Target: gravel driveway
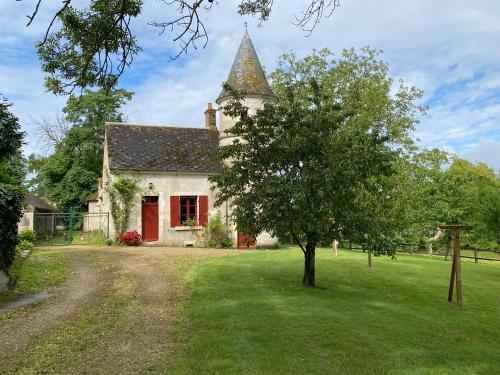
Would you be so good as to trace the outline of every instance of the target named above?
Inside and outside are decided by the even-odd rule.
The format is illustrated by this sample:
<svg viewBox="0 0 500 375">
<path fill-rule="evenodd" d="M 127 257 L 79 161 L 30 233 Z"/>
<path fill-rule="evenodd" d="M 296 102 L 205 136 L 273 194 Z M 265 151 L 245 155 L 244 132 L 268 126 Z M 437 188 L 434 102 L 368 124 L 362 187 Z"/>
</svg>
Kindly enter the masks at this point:
<svg viewBox="0 0 500 375">
<path fill-rule="evenodd" d="M 50 291 L 55 297 L 34 308 L 27 308 L 15 314 L 13 318 L 0 322 L 0 373 L 124 374 L 165 373 L 171 360 L 188 334 L 187 323 L 183 322 L 180 308 L 188 293 L 184 288 L 183 277 L 192 264 L 212 257 L 233 254 L 234 250 L 147 247 L 126 248 L 61 247 L 57 250 L 73 271 L 72 276 L 65 284 Z"/>
</svg>

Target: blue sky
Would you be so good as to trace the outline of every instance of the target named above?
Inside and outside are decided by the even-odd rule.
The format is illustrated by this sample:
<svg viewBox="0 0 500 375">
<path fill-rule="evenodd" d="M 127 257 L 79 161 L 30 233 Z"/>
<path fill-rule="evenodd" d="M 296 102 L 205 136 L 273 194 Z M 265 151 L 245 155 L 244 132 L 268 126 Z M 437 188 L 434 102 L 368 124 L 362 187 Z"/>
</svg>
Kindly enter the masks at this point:
<svg viewBox="0 0 500 375">
<path fill-rule="evenodd" d="M 237 1 L 230 2 L 222 1 L 205 16 L 210 41 L 206 48 L 193 51 L 174 62 L 168 58 L 176 53 L 178 46 L 172 42 L 173 35 L 168 32 L 161 36 L 146 22 L 171 19 L 175 9 L 158 0 L 144 0 L 144 14 L 132 24 L 144 51 L 121 80 L 121 86 L 135 92 L 134 98 L 125 109 L 128 122 L 135 123 L 201 127 L 207 102 L 214 102 L 228 73 L 244 30 L 243 22 L 248 21 L 248 28 L 262 63 L 269 73 L 282 53 L 293 50 L 301 57 L 313 50 L 327 47 L 337 53 L 344 48 L 368 46 L 385 51 L 381 57 L 389 63 L 391 75 L 425 91 L 424 102 L 429 105 L 428 114 L 414 132 L 422 147 L 438 147 L 473 161 L 482 161 L 500 171 L 500 21 L 500 1 L 492 0 L 474 2 L 458 0 L 421 1 L 373 0 L 345 0 L 329 19 L 323 20 L 310 37 L 291 23 L 294 14 L 299 14 L 305 4 L 304 0 L 276 1 L 270 20 L 259 27 L 259 21 L 253 18 L 236 16 Z M 42 152 L 32 119 L 52 117 L 64 106 L 65 99 L 43 91 L 43 77 L 33 43 L 41 38 L 51 13 L 60 1 L 46 0 L 33 27 L 25 28 L 26 16 L 31 10 L 36 0 L 1 0 L 0 5 L 0 92 L 14 104 L 13 111 L 20 119 L 27 136 L 26 153 Z M 86 4 L 86 0 L 76 0 L 76 4 Z"/>
</svg>

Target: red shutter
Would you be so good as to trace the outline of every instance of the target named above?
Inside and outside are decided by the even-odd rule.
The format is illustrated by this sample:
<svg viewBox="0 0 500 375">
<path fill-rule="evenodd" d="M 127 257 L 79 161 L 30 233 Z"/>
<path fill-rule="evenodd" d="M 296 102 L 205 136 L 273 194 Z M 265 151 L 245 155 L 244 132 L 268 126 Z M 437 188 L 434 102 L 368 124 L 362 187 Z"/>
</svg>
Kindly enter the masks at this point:
<svg viewBox="0 0 500 375">
<path fill-rule="evenodd" d="M 180 197 L 178 196 L 170 196 L 170 226 L 172 227 L 179 226 L 180 224 Z"/>
<path fill-rule="evenodd" d="M 207 224 L 208 220 L 208 196 L 202 195 L 203 196 L 199 196 L 199 225 L 203 225 Z"/>
</svg>

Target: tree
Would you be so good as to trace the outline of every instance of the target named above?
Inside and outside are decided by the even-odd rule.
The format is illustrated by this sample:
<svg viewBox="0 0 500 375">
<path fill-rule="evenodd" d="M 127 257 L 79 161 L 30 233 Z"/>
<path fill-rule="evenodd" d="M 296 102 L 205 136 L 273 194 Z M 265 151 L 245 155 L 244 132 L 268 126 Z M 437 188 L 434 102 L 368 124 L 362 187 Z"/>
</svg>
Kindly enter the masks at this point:
<svg viewBox="0 0 500 375">
<path fill-rule="evenodd" d="M 500 180 L 493 170 L 481 163 L 475 165 L 463 159 L 451 157 L 445 152 L 435 149 L 416 153 L 406 166 L 405 173 L 408 188 L 405 191 L 408 208 L 407 213 L 408 225 L 402 234 L 405 240 L 413 241 L 434 236 L 438 230 L 439 226 L 446 224 L 473 224 L 474 228 L 463 233 L 463 242 L 478 246 L 494 247 L 500 244 L 498 235 L 500 226 Z M 451 236 L 447 236 L 446 240 L 451 241 Z"/>
<path fill-rule="evenodd" d="M 232 144 L 221 148 L 215 155 L 219 161 L 232 161 L 224 164 L 221 174 L 210 177 L 217 194 L 216 204 L 220 205 L 227 201 L 232 202 L 234 219 L 239 230 L 249 230 L 255 235 L 265 230 L 280 237 L 291 234 L 302 250 L 305 262 L 303 282 L 307 286 L 315 286 L 315 249 L 319 241 L 349 240 L 362 244 L 376 254 L 393 253 L 394 238 L 401 228 L 396 214 L 400 209 L 398 164 L 403 156 L 410 151 L 412 143 L 409 134 L 417 122 L 416 115 L 425 109 L 414 103 L 422 94 L 419 90 L 405 87 L 402 83 L 395 90 L 386 64 L 378 60 L 378 53 L 366 47 L 359 53 L 347 49 L 338 60 L 327 50 L 318 51 L 299 61 L 293 53 L 282 56 L 276 71 L 271 74 L 272 86 L 277 97 L 276 104 L 268 103 L 254 115 L 240 115 L 249 112 L 238 95 L 223 109 L 227 115 L 240 119 L 226 132 L 241 138 Z"/>
<path fill-rule="evenodd" d="M 42 61 L 42 69 L 47 75 L 45 82 L 47 89 L 57 94 L 71 93 L 76 88 L 84 88 L 97 86 L 107 89 L 115 87 L 123 71 L 132 64 L 133 58 L 140 50 L 132 31 L 132 21 L 142 12 L 143 0 L 87 0 L 88 7 L 76 8 L 72 0 L 63 0 L 60 8 L 56 11 L 48 25 L 45 36 L 37 45 L 39 55 Z M 199 42 L 204 48 L 208 42 L 208 34 L 201 14 L 212 9 L 213 0 L 173 0 L 164 2 L 168 6 L 174 8 L 178 16 L 168 21 L 154 21 L 149 24 L 160 29 L 160 35 L 167 30 L 174 33 L 174 41 L 180 44 L 180 49 L 174 60 L 191 49 L 196 49 Z M 295 15 L 294 23 L 310 34 L 322 19 L 330 16 L 339 5 L 339 0 L 309 0 L 299 15 Z M 258 16 L 261 23 L 269 18 L 273 5 L 273 0 L 241 0 L 238 9 L 238 14 Z M 31 25 L 43 4 L 43 0 L 38 0 L 28 20 L 27 26 Z M 54 32 L 53 26 L 60 21 L 61 28 Z"/>
<path fill-rule="evenodd" d="M 123 115 L 120 109 L 123 104 L 131 98 L 132 93 L 124 90 L 101 91 L 91 91 L 87 90 L 82 96 L 76 97 L 71 96 L 63 110 L 64 118 L 71 126 L 66 132 L 61 142 L 56 145 L 54 153 L 46 157 L 31 155 L 29 160 L 30 164 L 30 171 L 37 173 L 36 177 L 31 180 L 31 184 L 39 195 L 57 204 L 60 209 L 65 209 L 71 207 L 80 207 L 86 203 L 89 195 L 97 189 L 97 179 L 101 176 L 104 140 L 104 122 L 109 121 L 123 122 Z"/>
<path fill-rule="evenodd" d="M 15 255 L 15 247 L 17 243 L 17 225 L 22 212 L 25 197 L 25 193 L 22 183 L 24 176 L 24 167 L 21 155 L 21 147 L 24 134 L 20 130 L 19 120 L 9 111 L 10 104 L 4 99 L 0 101 L 0 213 L 0 271 L 7 271 L 13 260 Z"/>
<path fill-rule="evenodd" d="M 33 123 L 37 129 L 36 134 L 38 141 L 39 145 L 46 151 L 53 150 L 60 144 L 61 144 L 67 132 L 71 127 L 71 125 L 64 117 L 61 113 L 56 113 L 55 118 L 45 117 L 38 119 L 33 119 Z"/>
</svg>

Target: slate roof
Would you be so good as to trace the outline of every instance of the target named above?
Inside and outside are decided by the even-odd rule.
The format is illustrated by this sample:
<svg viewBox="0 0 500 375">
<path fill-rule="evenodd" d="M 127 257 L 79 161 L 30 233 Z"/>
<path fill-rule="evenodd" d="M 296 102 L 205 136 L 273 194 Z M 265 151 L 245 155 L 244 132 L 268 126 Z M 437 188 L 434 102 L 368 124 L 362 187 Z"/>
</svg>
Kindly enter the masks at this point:
<svg viewBox="0 0 500 375">
<path fill-rule="evenodd" d="M 26 199 L 27 206 L 28 205 L 30 205 L 37 209 L 39 209 L 54 212 L 58 210 L 53 206 L 49 204 L 41 199 L 30 193 L 28 193 Z"/>
<path fill-rule="evenodd" d="M 246 32 L 241 42 L 230 72 L 226 82 L 235 90 L 244 92 L 248 95 L 252 95 L 265 96 L 274 98 L 275 96 L 267 80 L 248 32 Z M 230 96 L 227 90 L 223 89 L 216 101 L 218 105 L 224 99 Z"/>
<path fill-rule="evenodd" d="M 219 164 L 207 158 L 207 153 L 218 148 L 218 132 L 202 128 L 184 128 L 176 127 L 132 125 L 116 123 L 107 123 L 106 128 L 106 135 L 109 166 L 111 170 L 163 171 L 184 172 L 219 172 Z"/>
</svg>

